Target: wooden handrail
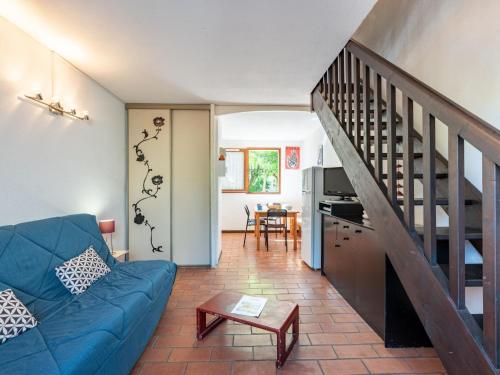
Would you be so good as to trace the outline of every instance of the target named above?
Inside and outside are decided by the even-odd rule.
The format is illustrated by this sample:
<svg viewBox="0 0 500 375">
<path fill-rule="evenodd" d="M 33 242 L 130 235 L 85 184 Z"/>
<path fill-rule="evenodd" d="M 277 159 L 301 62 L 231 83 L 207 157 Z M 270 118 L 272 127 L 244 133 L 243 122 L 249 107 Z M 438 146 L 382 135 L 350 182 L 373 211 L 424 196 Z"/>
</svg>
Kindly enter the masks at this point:
<svg viewBox="0 0 500 375">
<path fill-rule="evenodd" d="M 391 83 L 407 94 L 407 96 L 414 100 L 424 107 L 437 118 L 443 122 L 449 127 L 458 135 L 478 149 L 491 160 L 500 166 L 500 131 L 451 100 L 390 62 L 354 40 L 350 40 L 346 45 L 346 49 L 368 65 L 383 77 L 391 81 Z"/>
</svg>

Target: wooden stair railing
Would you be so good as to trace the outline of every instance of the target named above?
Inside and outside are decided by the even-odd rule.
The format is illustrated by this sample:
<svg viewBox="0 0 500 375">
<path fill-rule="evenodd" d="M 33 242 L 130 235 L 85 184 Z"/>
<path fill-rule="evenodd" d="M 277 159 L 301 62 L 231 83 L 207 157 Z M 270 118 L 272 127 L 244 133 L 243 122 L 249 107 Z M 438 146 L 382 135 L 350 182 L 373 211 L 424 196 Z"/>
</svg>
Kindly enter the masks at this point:
<svg viewBox="0 0 500 375">
<path fill-rule="evenodd" d="M 350 40 L 327 70 L 311 94 L 311 102 L 375 228 L 381 233 L 381 240 L 427 332 L 450 374 L 499 374 L 500 364 L 500 132 L 493 127 L 357 42 Z M 465 141 L 482 154 L 482 196 L 464 176 Z M 465 287 L 482 283 L 483 291 L 482 329 L 465 307 Z M 465 240 L 476 241 L 483 258 L 482 267 L 465 267 Z M 446 125 L 448 133 L 448 161 L 436 151 L 436 119 Z M 436 208 L 443 204 L 449 217 L 449 228 L 436 227 Z M 423 203 L 423 228 L 415 227 L 415 207 Z M 448 241 L 447 264 L 439 264 L 444 255 L 438 250 L 443 240 Z M 415 199 L 415 179 L 423 183 L 423 199 Z M 422 135 L 416 132 L 414 122 L 421 121 Z M 437 191 L 447 193 L 447 197 L 437 197 Z M 475 273 L 474 280 L 467 280 L 471 272 Z M 416 120 L 416 114 L 421 112 L 421 118 Z"/>
</svg>

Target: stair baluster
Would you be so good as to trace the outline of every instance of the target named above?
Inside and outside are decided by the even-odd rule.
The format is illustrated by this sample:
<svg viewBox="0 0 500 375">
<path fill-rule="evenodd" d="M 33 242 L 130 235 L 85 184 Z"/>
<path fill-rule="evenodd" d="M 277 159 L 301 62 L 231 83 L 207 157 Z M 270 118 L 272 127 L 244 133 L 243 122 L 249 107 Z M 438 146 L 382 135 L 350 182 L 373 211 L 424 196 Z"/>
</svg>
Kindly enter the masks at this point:
<svg viewBox="0 0 500 375">
<path fill-rule="evenodd" d="M 333 94 L 334 96 L 333 89 L 333 84 L 334 80 L 333 79 L 333 74 L 334 66 L 335 65 L 331 64 L 328 69 L 327 72 L 328 78 L 327 82 L 328 92 L 328 98 L 327 102 L 329 107 L 333 110 Z"/>
<path fill-rule="evenodd" d="M 339 103 L 340 117 L 340 121 L 343 128 L 345 124 L 345 95 L 344 66 L 345 68 L 344 59 L 344 50 L 342 50 L 338 58 L 339 60 L 339 94 Z"/>
<path fill-rule="evenodd" d="M 482 225 L 483 237 L 483 244 L 482 248 L 483 258 L 483 339 L 486 351 L 494 364 L 498 369 L 500 366 L 500 302 L 499 298 L 500 294 L 500 167 L 483 154 L 483 177 L 483 221 Z"/>
<path fill-rule="evenodd" d="M 360 64 L 360 60 L 357 58 L 355 58 L 354 71 L 354 104 L 355 126 L 355 135 L 354 142 L 355 146 L 359 151 L 361 148 L 361 105 L 360 101 L 361 95 L 361 91 Z"/>
<path fill-rule="evenodd" d="M 371 167 L 370 162 L 370 67 L 366 64 L 364 64 L 363 87 L 363 98 L 364 130 L 363 135 L 364 153 L 363 153 L 366 164 Z"/>
<path fill-rule="evenodd" d="M 464 140 L 459 136 L 452 129 L 448 129 L 448 145 L 449 201 L 448 213 L 449 215 L 449 274 L 450 294 L 456 305 L 457 309 L 465 309 L 465 203 L 464 156 Z"/>
<path fill-rule="evenodd" d="M 397 205 L 397 181 L 396 158 L 396 144 L 395 140 L 396 132 L 396 89 L 388 79 L 386 83 L 387 107 L 387 155 L 388 153 L 387 166 L 388 173 L 387 182 L 387 187 L 388 199 L 395 208 Z"/>
<path fill-rule="evenodd" d="M 413 101 L 405 94 L 403 94 L 403 114 L 402 118 L 403 122 L 403 185 L 404 217 L 406 224 L 410 230 L 414 231 L 414 150 L 414 141 L 413 134 L 414 130 L 413 121 Z"/>
<path fill-rule="evenodd" d="M 332 77 L 333 81 L 333 111 L 336 115 L 338 118 L 339 114 L 339 107 L 338 94 L 339 90 L 338 81 L 338 60 L 337 58 L 334 62 L 333 67 L 333 73 Z"/>
<path fill-rule="evenodd" d="M 375 166 L 374 170 L 376 179 L 380 186 L 384 186 L 382 177 L 383 171 L 382 148 L 382 105 L 381 76 L 378 74 L 375 75 L 374 100 L 374 156 Z"/>
<path fill-rule="evenodd" d="M 324 100 L 328 102 L 330 94 L 329 88 L 330 89 L 329 81 L 328 70 L 325 73 L 323 78 L 324 82 Z"/>
<path fill-rule="evenodd" d="M 436 244 L 436 172 L 435 161 L 436 157 L 435 136 L 435 118 L 424 107 L 422 120 L 423 128 L 423 174 L 424 196 L 424 253 L 432 266 L 437 263 Z"/>
<path fill-rule="evenodd" d="M 346 76 L 346 97 L 347 95 L 346 102 L 347 117 L 346 124 L 346 131 L 349 137 L 352 139 L 353 126 L 352 125 L 352 66 L 352 56 L 350 52 L 346 51 L 346 64 L 345 68 Z"/>
</svg>

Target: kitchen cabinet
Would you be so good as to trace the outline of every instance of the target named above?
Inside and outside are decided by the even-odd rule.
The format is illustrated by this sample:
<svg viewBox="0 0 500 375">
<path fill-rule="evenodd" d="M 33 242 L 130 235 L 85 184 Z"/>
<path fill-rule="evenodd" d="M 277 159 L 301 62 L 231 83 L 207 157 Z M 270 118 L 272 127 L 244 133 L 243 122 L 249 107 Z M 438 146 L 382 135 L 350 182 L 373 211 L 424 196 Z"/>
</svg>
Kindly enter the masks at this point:
<svg viewBox="0 0 500 375">
<path fill-rule="evenodd" d="M 431 346 L 430 342 L 418 317 L 386 255 L 384 249 L 378 244 L 376 231 L 365 223 L 361 217 L 339 217 L 322 213 L 322 273 L 334 287 L 372 328 L 385 341 L 386 347 L 408 347 Z"/>
</svg>

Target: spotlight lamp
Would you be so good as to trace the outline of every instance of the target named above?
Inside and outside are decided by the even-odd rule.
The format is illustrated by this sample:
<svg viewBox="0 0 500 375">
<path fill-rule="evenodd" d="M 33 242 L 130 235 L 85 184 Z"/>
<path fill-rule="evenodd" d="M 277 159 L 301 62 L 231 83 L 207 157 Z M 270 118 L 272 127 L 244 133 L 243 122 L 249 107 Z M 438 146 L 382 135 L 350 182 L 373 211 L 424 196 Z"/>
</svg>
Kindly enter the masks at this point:
<svg viewBox="0 0 500 375">
<path fill-rule="evenodd" d="M 76 119 L 84 121 L 91 120 L 87 111 L 78 112 L 74 107 L 69 110 L 67 110 L 64 108 L 59 100 L 54 98 L 50 101 L 46 101 L 43 96 L 41 92 L 36 91 L 32 94 L 25 94 L 24 98 L 28 99 L 41 105 L 46 107 L 52 113 L 58 115 L 65 116 Z"/>
</svg>

